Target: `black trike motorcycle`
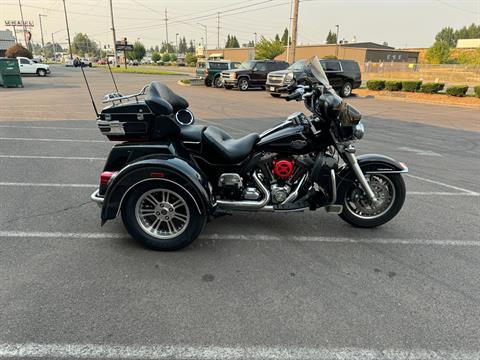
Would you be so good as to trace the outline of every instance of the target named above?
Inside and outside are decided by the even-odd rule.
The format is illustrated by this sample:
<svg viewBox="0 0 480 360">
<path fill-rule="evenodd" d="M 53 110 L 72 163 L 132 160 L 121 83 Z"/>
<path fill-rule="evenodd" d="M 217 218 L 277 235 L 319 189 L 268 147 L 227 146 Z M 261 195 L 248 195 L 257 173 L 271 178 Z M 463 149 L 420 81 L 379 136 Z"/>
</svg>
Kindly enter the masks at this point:
<svg viewBox="0 0 480 360">
<path fill-rule="evenodd" d="M 108 95 L 105 101 L 111 103 L 99 113 L 97 123 L 101 132 L 113 141 L 122 141 L 112 148 L 100 180 L 100 186 L 90 197 L 101 206 L 102 224 L 121 215 L 124 223 L 131 236 L 146 246 L 156 250 L 176 250 L 185 247 L 198 237 L 208 219 L 233 211 L 293 212 L 325 208 L 327 212 L 339 214 L 341 218 L 354 226 L 369 228 L 384 224 L 396 216 L 403 206 L 406 192 L 402 174 L 408 171 L 406 165 L 385 156 L 373 154 L 356 156 L 353 143 L 364 136 L 364 129 L 359 112 L 340 98 L 331 87 L 319 61 L 316 57 L 306 62 L 303 76 L 289 84 L 287 100 L 303 101 L 310 114 L 294 113 L 286 121 L 260 134 L 254 133 L 235 140 L 226 132 L 214 126 L 196 125 L 187 101 L 162 84 L 153 82 L 136 95 L 122 96 L 117 93 Z"/>
</svg>

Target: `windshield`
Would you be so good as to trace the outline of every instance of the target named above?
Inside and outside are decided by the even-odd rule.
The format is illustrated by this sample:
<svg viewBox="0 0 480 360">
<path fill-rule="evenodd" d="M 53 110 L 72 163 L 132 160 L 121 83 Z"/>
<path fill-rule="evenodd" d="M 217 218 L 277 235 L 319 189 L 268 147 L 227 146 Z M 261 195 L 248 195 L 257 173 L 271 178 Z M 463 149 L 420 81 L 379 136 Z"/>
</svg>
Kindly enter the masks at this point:
<svg viewBox="0 0 480 360">
<path fill-rule="evenodd" d="M 330 86 L 329 81 L 317 56 L 314 56 L 305 62 L 304 70 L 306 74 L 310 74 L 311 75 L 322 84 L 326 86 Z"/>
<path fill-rule="evenodd" d="M 245 69 L 249 70 L 253 68 L 255 64 L 255 62 L 253 61 L 246 61 L 241 63 L 239 68 L 241 69 Z"/>
<path fill-rule="evenodd" d="M 304 70 L 306 61 L 304 60 L 299 60 L 288 67 L 287 69 L 293 71 L 302 71 Z"/>
</svg>

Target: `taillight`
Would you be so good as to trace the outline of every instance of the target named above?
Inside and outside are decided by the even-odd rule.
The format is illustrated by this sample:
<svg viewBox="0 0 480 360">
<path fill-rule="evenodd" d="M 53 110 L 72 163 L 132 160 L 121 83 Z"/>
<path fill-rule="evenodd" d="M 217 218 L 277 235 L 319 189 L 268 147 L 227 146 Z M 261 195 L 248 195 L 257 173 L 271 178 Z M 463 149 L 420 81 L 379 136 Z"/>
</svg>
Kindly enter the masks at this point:
<svg viewBox="0 0 480 360">
<path fill-rule="evenodd" d="M 114 176 L 115 172 L 111 172 L 107 171 L 106 172 L 102 172 L 100 178 L 100 185 L 107 185 L 111 178 Z"/>
</svg>

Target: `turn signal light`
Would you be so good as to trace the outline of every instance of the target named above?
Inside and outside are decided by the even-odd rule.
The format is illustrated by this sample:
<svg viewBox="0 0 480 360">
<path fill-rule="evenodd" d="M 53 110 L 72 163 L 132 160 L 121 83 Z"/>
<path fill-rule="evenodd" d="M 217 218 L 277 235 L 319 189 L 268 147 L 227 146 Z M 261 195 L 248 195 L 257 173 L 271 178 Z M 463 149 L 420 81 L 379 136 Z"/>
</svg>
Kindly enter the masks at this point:
<svg viewBox="0 0 480 360">
<path fill-rule="evenodd" d="M 107 172 L 102 172 L 100 178 L 100 185 L 107 185 L 110 180 L 115 173 L 114 172 L 110 172 L 106 171 Z"/>
</svg>

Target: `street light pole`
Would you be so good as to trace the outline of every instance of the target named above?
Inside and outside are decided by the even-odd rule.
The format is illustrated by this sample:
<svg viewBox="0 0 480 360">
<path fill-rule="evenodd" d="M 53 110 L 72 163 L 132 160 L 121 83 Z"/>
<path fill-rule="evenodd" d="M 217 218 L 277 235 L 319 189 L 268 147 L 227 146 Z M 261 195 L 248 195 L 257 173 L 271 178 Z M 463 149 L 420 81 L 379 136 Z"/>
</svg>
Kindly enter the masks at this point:
<svg viewBox="0 0 480 360">
<path fill-rule="evenodd" d="M 23 13 L 22 9 L 21 0 L 19 0 L 19 5 L 21 17 L 23 32 L 24 34 L 25 48 L 28 48 L 27 37 L 26 32 L 25 21 L 24 23 Z"/>
<path fill-rule="evenodd" d="M 42 17 L 47 17 L 47 15 L 45 15 L 39 14 L 39 19 L 41 34 L 42 51 L 44 52 L 44 48 L 45 46 L 44 42 L 44 38 L 42 22 Z"/>
<path fill-rule="evenodd" d="M 179 33 L 176 33 L 176 40 L 175 45 L 177 56 L 179 52 L 178 47 L 178 37 Z"/>
<path fill-rule="evenodd" d="M 70 59 L 73 59 L 71 43 L 71 39 L 70 36 L 68 20 L 66 8 L 65 0 L 63 0 L 63 2 L 65 17 L 66 25 L 67 29 L 67 33 L 69 46 Z"/>
<path fill-rule="evenodd" d="M 293 16 L 292 33 L 292 40 L 291 49 L 292 53 L 291 62 L 294 63 L 295 61 L 296 50 L 297 40 L 298 19 L 299 9 L 299 0 L 294 0 Z"/>
<path fill-rule="evenodd" d="M 339 37 L 338 39 L 339 33 L 339 25 L 335 25 L 337 29 L 336 34 L 336 56 L 338 59 L 339 45 Z"/>
<path fill-rule="evenodd" d="M 257 42 L 257 32 L 254 32 L 255 39 L 254 42 L 254 48 L 256 46 Z"/>
<path fill-rule="evenodd" d="M 207 26 L 199 23 L 196 23 L 199 25 L 203 27 L 204 27 L 205 31 L 205 35 L 204 52 L 204 53 L 206 60 L 208 56 L 207 56 L 208 38 Z"/>
<path fill-rule="evenodd" d="M 114 20 L 113 9 L 112 0 L 109 0 L 110 4 L 111 22 L 112 26 L 111 28 L 113 36 L 113 45 L 114 65 L 117 65 L 117 60 L 116 41 L 116 35 L 115 31 Z M 108 60 L 108 55 L 107 57 L 107 62 Z"/>
</svg>

